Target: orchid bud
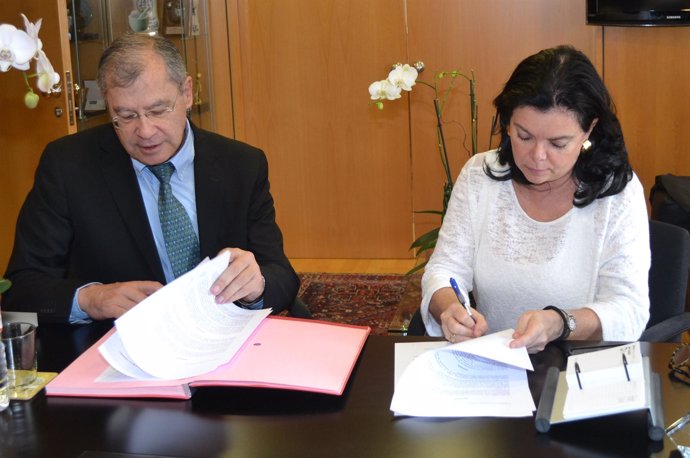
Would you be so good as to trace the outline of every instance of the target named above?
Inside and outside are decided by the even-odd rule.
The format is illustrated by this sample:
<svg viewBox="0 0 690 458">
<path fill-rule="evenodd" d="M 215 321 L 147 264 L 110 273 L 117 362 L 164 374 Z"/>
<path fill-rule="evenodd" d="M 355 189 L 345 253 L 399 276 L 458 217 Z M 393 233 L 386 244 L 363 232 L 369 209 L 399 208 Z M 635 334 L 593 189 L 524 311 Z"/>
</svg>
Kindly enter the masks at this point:
<svg viewBox="0 0 690 458">
<path fill-rule="evenodd" d="M 39 96 L 35 93 L 33 91 L 29 91 L 25 94 L 24 99 L 24 103 L 27 108 L 32 109 L 36 108 L 39 102 Z"/>
</svg>

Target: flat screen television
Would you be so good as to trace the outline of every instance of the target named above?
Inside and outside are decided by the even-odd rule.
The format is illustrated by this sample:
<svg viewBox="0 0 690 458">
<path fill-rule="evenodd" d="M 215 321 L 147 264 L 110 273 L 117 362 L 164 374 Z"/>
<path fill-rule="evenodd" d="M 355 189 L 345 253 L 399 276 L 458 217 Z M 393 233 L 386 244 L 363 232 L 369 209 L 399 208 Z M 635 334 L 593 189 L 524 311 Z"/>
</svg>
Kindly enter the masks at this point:
<svg viewBox="0 0 690 458">
<path fill-rule="evenodd" d="M 587 0 L 587 24 L 600 25 L 631 26 L 690 26 L 690 0 Z"/>
</svg>

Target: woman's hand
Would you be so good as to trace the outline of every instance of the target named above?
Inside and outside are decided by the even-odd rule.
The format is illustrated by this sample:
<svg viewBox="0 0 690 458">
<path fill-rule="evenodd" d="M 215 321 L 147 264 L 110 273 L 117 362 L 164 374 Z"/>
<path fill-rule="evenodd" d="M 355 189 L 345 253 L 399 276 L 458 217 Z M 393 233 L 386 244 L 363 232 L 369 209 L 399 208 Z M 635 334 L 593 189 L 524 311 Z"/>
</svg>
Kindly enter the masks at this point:
<svg viewBox="0 0 690 458">
<path fill-rule="evenodd" d="M 484 335 L 488 331 L 488 326 L 485 319 L 482 314 L 473 309 L 472 316 L 470 316 L 464 307 L 459 301 L 452 289 L 450 287 L 440 289 L 434 293 L 431 300 L 430 307 L 430 311 L 436 320 L 440 323 L 444 337 L 452 343 L 458 342 Z"/>
<path fill-rule="evenodd" d="M 526 347 L 529 353 L 535 353 L 543 350 L 548 343 L 560 337 L 563 331 L 563 319 L 556 310 L 530 310 L 520 315 L 510 346 L 511 348 Z M 574 316 L 577 324 L 576 328 L 567 339 L 575 340 L 602 340 L 601 323 L 596 313 L 588 308 L 568 309 L 568 312 Z"/>
<path fill-rule="evenodd" d="M 515 331 L 512 336 L 514 340 L 509 343 L 511 348 L 526 347 L 529 353 L 536 353 L 544 349 L 549 342 L 558 338 L 562 334 L 564 324 L 560 315 L 555 310 L 531 310 L 522 314 L 519 318 Z"/>
</svg>

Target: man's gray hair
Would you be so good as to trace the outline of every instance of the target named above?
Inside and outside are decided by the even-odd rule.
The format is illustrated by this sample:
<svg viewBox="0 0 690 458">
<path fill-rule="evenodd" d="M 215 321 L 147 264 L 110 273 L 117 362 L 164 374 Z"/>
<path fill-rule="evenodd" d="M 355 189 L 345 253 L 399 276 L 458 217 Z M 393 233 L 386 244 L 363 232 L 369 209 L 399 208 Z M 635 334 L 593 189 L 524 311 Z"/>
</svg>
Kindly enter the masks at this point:
<svg viewBox="0 0 690 458">
<path fill-rule="evenodd" d="M 177 47 L 168 39 L 160 35 L 150 35 L 135 33 L 127 33 L 115 39 L 102 55 L 99 62 L 97 79 L 99 87 L 104 97 L 108 89 L 114 87 L 124 88 L 130 86 L 142 74 L 148 61 L 142 56 L 152 50 L 164 60 L 169 79 L 181 90 L 187 75 L 185 63 Z"/>
</svg>

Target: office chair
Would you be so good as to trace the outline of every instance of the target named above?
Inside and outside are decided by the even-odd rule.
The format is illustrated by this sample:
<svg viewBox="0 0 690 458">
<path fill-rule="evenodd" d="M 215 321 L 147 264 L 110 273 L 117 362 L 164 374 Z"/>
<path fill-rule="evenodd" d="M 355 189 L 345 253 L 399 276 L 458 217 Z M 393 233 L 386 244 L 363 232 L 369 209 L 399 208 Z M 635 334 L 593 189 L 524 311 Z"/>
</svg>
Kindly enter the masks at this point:
<svg viewBox="0 0 690 458">
<path fill-rule="evenodd" d="M 299 318 L 311 319 L 312 315 L 307 305 L 297 296 L 294 301 L 288 309 L 288 316 Z"/>
<path fill-rule="evenodd" d="M 684 331 L 690 330 L 690 313 L 685 312 L 685 306 L 690 265 L 690 234 L 684 228 L 655 220 L 649 220 L 651 263 L 649 277 L 650 317 L 646 329 L 638 340 L 652 342 L 677 342 Z M 425 334 L 425 328 L 418 308 L 408 326 L 408 335 L 416 336 Z"/>
<path fill-rule="evenodd" d="M 685 312 L 685 306 L 688 282 L 688 276 L 690 265 L 690 235 L 687 230 L 682 227 L 650 219 L 650 236 L 651 264 L 649 276 L 650 317 L 647 327 L 640 338 L 641 341 L 661 342 L 666 341 L 673 342 L 679 340 L 682 333 L 690 328 L 690 313 Z"/>
<path fill-rule="evenodd" d="M 413 315 L 410 320 L 406 334 L 410 336 L 425 336 L 426 332 L 425 326 L 422 319 L 420 309 L 418 308 Z"/>
</svg>

